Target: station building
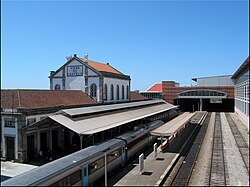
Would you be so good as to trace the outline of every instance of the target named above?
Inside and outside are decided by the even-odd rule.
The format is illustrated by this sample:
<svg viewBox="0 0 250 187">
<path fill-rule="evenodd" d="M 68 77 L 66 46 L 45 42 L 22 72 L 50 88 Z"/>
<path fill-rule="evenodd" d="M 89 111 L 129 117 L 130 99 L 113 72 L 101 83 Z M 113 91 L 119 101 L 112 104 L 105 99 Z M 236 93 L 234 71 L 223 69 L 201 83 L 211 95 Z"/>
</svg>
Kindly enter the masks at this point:
<svg viewBox="0 0 250 187">
<path fill-rule="evenodd" d="M 130 99 L 130 76 L 125 75 L 113 67 L 108 63 L 106 64 L 89 60 L 87 54 L 84 55 L 84 58 L 79 58 L 75 53 L 73 57 L 67 57 L 67 62 L 63 65 L 56 71 L 51 71 L 49 78 L 50 80 L 50 90 L 81 90 L 86 93 L 95 100 L 99 103 L 109 103 L 128 102 Z"/>
<path fill-rule="evenodd" d="M 188 111 L 192 112 L 193 111 L 224 112 L 234 112 L 234 84 L 231 79 L 231 75 L 224 76 L 216 76 L 210 77 L 192 78 L 198 84 L 195 86 L 186 86 L 182 87 L 177 83 L 173 81 L 162 81 L 163 99 L 170 103 L 175 105 L 179 105 L 181 111 Z"/>
<path fill-rule="evenodd" d="M 79 90 L 25 90 L 21 89 L 9 90 L 1 89 L 1 94 L 1 159 L 6 160 L 17 160 L 22 163 L 27 158 L 31 158 L 35 155 L 38 154 L 37 150 L 40 150 L 44 145 L 39 143 L 40 138 L 35 138 L 31 136 L 25 132 L 25 128 L 33 124 L 62 109 L 73 108 L 78 107 L 98 105 L 98 103 L 86 94 Z M 39 133 L 42 140 L 47 136 L 42 129 Z M 42 146 L 35 149 L 31 149 L 29 148 L 37 145 Z"/>
<path fill-rule="evenodd" d="M 243 122 L 247 125 L 247 126 L 249 130 L 249 56 L 241 65 L 236 71 L 233 75 L 232 78 L 235 84 L 235 111 L 239 116 Z"/>
</svg>

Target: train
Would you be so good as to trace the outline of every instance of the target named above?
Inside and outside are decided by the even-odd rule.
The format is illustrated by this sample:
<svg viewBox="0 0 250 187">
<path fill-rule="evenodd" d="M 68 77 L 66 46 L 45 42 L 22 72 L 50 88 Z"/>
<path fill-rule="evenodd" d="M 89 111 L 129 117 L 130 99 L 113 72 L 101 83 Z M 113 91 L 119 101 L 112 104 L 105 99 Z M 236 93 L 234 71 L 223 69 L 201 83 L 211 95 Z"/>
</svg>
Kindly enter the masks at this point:
<svg viewBox="0 0 250 187">
<path fill-rule="evenodd" d="M 92 186 L 99 179 L 105 175 L 105 155 L 106 157 L 106 162 L 107 172 L 110 172 L 119 167 L 125 166 L 127 162 L 139 154 L 147 146 L 151 145 L 155 141 L 156 137 L 150 135 L 150 131 L 164 124 L 164 122 L 160 120 L 155 121 L 144 124 L 139 128 L 101 143 L 93 145 L 61 158 L 46 164 L 22 174 L 7 180 L 1 183 L 2 186 Z"/>
</svg>

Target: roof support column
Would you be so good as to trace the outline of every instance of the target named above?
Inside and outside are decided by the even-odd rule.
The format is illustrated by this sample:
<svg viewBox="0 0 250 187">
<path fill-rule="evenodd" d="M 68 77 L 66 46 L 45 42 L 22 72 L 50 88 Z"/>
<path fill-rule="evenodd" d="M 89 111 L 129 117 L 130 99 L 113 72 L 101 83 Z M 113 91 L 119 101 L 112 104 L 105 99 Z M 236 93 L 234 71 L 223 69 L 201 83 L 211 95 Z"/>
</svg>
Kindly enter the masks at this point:
<svg viewBox="0 0 250 187">
<path fill-rule="evenodd" d="M 50 124 L 49 127 L 49 151 L 52 151 L 52 132 Z"/>
<path fill-rule="evenodd" d="M 93 134 L 92 137 L 92 144 L 93 146 L 95 141 L 94 140 L 95 134 Z"/>
<path fill-rule="evenodd" d="M 199 111 L 202 111 L 202 98 L 200 98 L 200 107 Z"/>
<path fill-rule="evenodd" d="M 80 133 L 79 135 L 80 139 L 80 150 L 83 148 L 82 143 L 83 137 Z"/>
<path fill-rule="evenodd" d="M 41 147 L 40 149 L 41 146 L 40 137 L 40 130 L 38 126 L 37 137 L 37 154 L 38 152 L 40 156 Z"/>
</svg>

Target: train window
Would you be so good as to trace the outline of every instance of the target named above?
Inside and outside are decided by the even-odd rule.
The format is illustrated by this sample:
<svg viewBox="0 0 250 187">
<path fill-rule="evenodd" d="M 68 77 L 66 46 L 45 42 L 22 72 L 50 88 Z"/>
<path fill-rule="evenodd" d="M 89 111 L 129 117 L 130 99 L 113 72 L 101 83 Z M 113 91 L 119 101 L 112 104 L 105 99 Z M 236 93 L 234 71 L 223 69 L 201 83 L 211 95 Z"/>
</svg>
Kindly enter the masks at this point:
<svg viewBox="0 0 250 187">
<path fill-rule="evenodd" d="M 120 152 L 121 151 L 117 150 L 113 152 L 109 154 L 108 155 L 108 162 L 110 162 L 120 156 Z"/>
<path fill-rule="evenodd" d="M 93 173 L 94 172 L 104 166 L 104 157 L 88 165 L 90 166 L 89 169 L 89 174 Z"/>
<path fill-rule="evenodd" d="M 70 184 L 72 185 L 76 183 L 81 180 L 81 171 L 79 170 L 70 175 Z"/>
<path fill-rule="evenodd" d="M 142 136 L 132 142 L 128 144 L 128 149 L 129 149 L 133 147 L 137 144 L 141 142 L 142 141 L 147 138 L 147 134 L 146 134 Z"/>
</svg>

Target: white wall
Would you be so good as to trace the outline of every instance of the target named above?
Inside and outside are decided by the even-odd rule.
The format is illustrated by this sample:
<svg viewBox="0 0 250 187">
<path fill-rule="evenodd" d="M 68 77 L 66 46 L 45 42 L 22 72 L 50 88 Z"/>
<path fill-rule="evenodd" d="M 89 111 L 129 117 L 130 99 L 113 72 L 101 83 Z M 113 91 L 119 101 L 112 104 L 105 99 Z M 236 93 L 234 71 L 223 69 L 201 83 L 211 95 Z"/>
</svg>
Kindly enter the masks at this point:
<svg viewBox="0 0 250 187">
<path fill-rule="evenodd" d="M 62 77 L 63 75 L 62 70 L 60 71 L 53 76 L 55 77 Z"/>
<path fill-rule="evenodd" d="M 59 84 L 61 89 L 63 88 L 62 81 L 62 79 L 60 78 L 55 78 L 57 79 L 53 79 L 52 82 L 53 86 L 52 84 L 52 89 L 55 90 L 55 85 L 58 84 Z"/>
<path fill-rule="evenodd" d="M 125 80 L 110 78 L 104 78 L 104 82 L 103 87 L 106 83 L 107 85 L 108 90 L 107 97 L 107 102 L 111 102 L 124 101 L 128 101 L 129 99 L 127 98 L 126 87 L 129 86 L 129 80 Z M 110 100 L 111 97 L 110 93 L 110 89 L 112 83 L 114 87 L 114 100 Z M 117 93 L 116 95 L 117 88 L 117 84 L 119 85 L 119 89 L 120 91 L 119 95 L 119 99 L 118 101 L 116 97 Z M 122 85 L 124 85 L 124 100 L 122 100 Z"/>
<path fill-rule="evenodd" d="M 72 62 L 65 67 L 65 74 L 66 78 L 65 83 L 65 89 L 68 90 L 83 90 L 81 91 L 85 92 L 85 77 L 84 79 L 85 71 L 85 66 L 81 63 L 76 60 L 73 60 Z M 68 67 L 70 66 L 80 66 L 82 67 L 82 71 L 83 75 L 81 76 L 68 76 Z"/>
</svg>

